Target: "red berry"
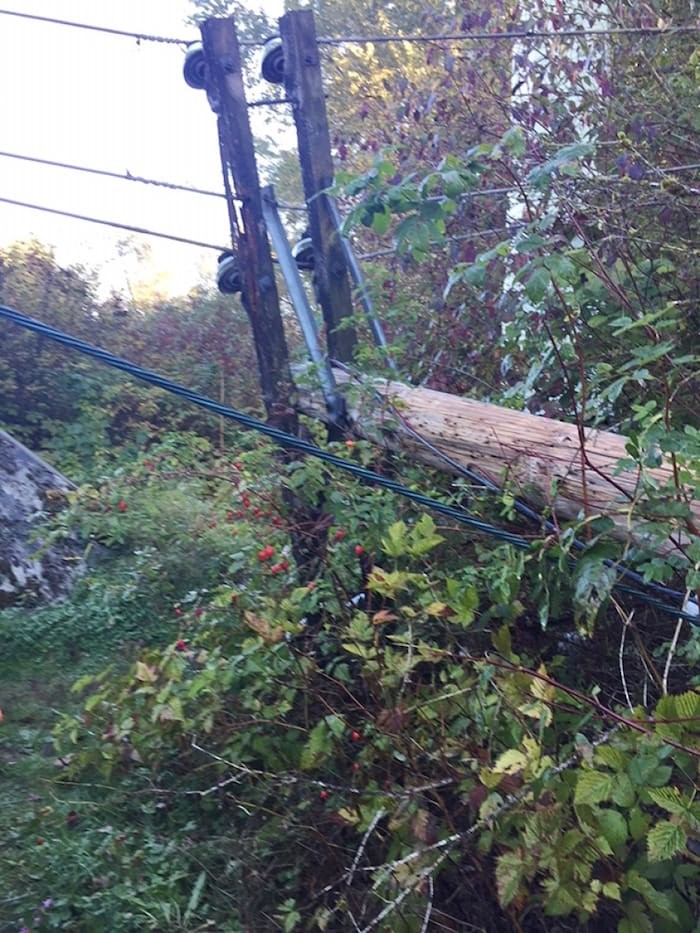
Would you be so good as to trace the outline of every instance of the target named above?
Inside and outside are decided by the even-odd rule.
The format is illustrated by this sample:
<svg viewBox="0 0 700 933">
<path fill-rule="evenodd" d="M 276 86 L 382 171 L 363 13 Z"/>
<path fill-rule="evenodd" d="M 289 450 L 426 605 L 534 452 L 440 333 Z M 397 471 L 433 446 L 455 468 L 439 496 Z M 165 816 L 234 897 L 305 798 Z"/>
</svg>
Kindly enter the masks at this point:
<svg viewBox="0 0 700 933">
<path fill-rule="evenodd" d="M 365 550 L 363 546 L 359 544 L 358 544 L 354 546 L 354 551 L 356 555 L 360 556 L 364 554 Z"/>
<path fill-rule="evenodd" d="M 234 462 L 234 467 L 238 470 L 242 470 L 243 468 L 243 463 L 239 460 L 238 460 Z"/>
<path fill-rule="evenodd" d="M 352 770 L 355 772 L 359 772 L 361 768 L 360 764 L 358 762 L 354 762 L 352 766 Z"/>
<path fill-rule="evenodd" d="M 183 615 L 183 610 L 178 606 L 179 607 L 175 607 L 174 611 L 176 616 L 180 616 Z"/>
<path fill-rule="evenodd" d="M 123 500 L 120 500 L 117 507 L 120 512 L 124 512 L 126 511 L 128 507 L 126 502 L 122 499 Z"/>
<path fill-rule="evenodd" d="M 361 733 L 356 730 L 351 733 L 351 737 L 352 741 L 357 742 L 361 740 Z"/>
<path fill-rule="evenodd" d="M 354 440 L 350 439 L 346 439 L 348 440 L 345 440 L 345 446 L 350 450 L 354 448 L 355 444 Z"/>
<path fill-rule="evenodd" d="M 203 614 L 203 610 L 199 607 L 194 610 L 194 615 L 196 618 L 200 618 Z"/>
<path fill-rule="evenodd" d="M 321 790 L 319 794 L 319 798 L 323 801 L 327 800 L 329 796 L 329 792 L 327 790 L 323 789 L 324 790 Z"/>
<path fill-rule="evenodd" d="M 346 535 L 346 531 L 344 529 L 340 529 L 335 533 L 334 537 L 334 541 L 338 542 L 343 540 L 344 539 Z"/>
<path fill-rule="evenodd" d="M 187 650 L 187 641 L 183 639 L 178 639 L 175 644 L 175 650 L 179 652 L 183 652 L 183 651 Z"/>
<path fill-rule="evenodd" d="M 289 566 L 288 560 L 284 559 L 279 564 L 280 569 L 284 571 L 288 570 Z"/>
</svg>

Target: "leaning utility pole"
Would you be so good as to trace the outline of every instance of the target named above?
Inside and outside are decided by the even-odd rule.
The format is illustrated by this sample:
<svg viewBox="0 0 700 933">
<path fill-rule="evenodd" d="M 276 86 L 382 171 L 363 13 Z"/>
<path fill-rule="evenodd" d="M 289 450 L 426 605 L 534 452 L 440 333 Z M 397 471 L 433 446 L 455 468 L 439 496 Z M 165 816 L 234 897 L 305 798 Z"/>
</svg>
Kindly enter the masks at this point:
<svg viewBox="0 0 700 933">
<path fill-rule="evenodd" d="M 325 324 L 328 353 L 331 358 L 346 362 L 351 361 L 356 345 L 356 334 L 346 321 L 353 314 L 351 290 L 345 253 L 327 197 L 322 192 L 333 184 L 334 175 L 320 63 L 313 14 L 311 10 L 296 10 L 286 14 L 279 21 L 284 59 L 284 80 L 287 97 L 291 102 L 297 132 L 299 156 L 314 254 L 314 275 Z"/>
<path fill-rule="evenodd" d="M 248 116 L 239 46 L 234 18 L 206 20 L 201 26 L 202 44 L 207 76 L 207 92 L 210 104 L 218 116 L 218 131 L 226 192 L 236 198 L 228 197 L 232 239 L 237 248 L 243 304 L 251 323 L 257 356 L 262 392 L 268 418 L 290 433 L 296 433 L 297 419 L 290 402 L 293 385 L 271 254 L 266 232 L 253 139 Z"/>
</svg>

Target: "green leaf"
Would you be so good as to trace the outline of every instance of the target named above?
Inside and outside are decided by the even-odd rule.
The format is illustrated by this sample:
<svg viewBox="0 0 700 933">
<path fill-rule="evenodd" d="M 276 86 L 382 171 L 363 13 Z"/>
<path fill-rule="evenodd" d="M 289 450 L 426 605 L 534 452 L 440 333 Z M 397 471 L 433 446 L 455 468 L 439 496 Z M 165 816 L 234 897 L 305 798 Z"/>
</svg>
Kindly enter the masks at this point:
<svg viewBox="0 0 700 933">
<path fill-rule="evenodd" d="M 321 720 L 314 727 L 309 735 L 308 740 L 301 753 L 300 765 L 303 770 L 309 770 L 318 766 L 328 755 L 332 748 L 332 741 L 329 729 L 325 720 Z"/>
<path fill-rule="evenodd" d="M 614 792 L 617 776 L 595 771 L 584 771 L 579 774 L 575 792 L 574 802 L 576 805 L 583 804 L 597 804 L 611 799 Z"/>
<path fill-rule="evenodd" d="M 645 908 L 641 901 L 635 899 L 623 905 L 628 919 L 622 919 L 619 923 L 617 929 L 617 933 L 653 933 L 653 927 Z"/>
<path fill-rule="evenodd" d="M 650 788 L 646 791 L 653 801 L 668 812 L 676 814 L 684 814 L 689 810 L 691 803 L 683 797 L 680 791 L 675 787 L 662 787 L 658 788 Z"/>
<path fill-rule="evenodd" d="M 408 530 L 406 525 L 403 521 L 399 521 L 388 527 L 388 536 L 382 539 L 382 549 L 388 556 L 395 557 L 399 557 L 406 553 L 407 541 L 407 534 Z"/>
<path fill-rule="evenodd" d="M 416 524 L 409 536 L 408 549 L 408 553 L 414 556 L 422 556 L 428 553 L 444 541 L 443 537 L 436 533 L 436 525 L 431 515 L 424 514 Z"/>
<path fill-rule="evenodd" d="M 629 818 L 629 827 L 632 838 L 636 841 L 638 841 L 645 837 L 651 820 L 648 814 L 643 811 L 640 807 L 635 807 L 630 811 Z"/>
<path fill-rule="evenodd" d="M 667 821 L 661 821 L 649 831 L 647 838 L 647 848 L 649 860 L 652 862 L 668 860 L 685 849 L 687 838 L 685 831 L 678 824 Z"/>
<path fill-rule="evenodd" d="M 602 833 L 613 849 L 619 849 L 627 842 L 628 836 L 628 830 L 627 823 L 622 814 L 615 810 L 609 809 L 604 809 L 596 812 L 595 817 Z"/>
<path fill-rule="evenodd" d="M 525 285 L 525 292 L 529 300 L 534 304 L 538 304 L 545 296 L 549 288 L 551 279 L 548 270 L 542 267 L 534 269 L 529 277 Z"/>
<path fill-rule="evenodd" d="M 629 777 L 625 774 L 618 774 L 615 779 L 612 796 L 613 802 L 621 807 L 629 808 L 634 805 L 636 798 L 635 790 Z"/>
<path fill-rule="evenodd" d="M 606 897 L 613 899 L 619 902 L 621 901 L 621 892 L 620 885 L 615 882 L 607 882 L 602 885 L 602 894 Z"/>
<path fill-rule="evenodd" d="M 648 879 L 640 875 L 636 869 L 632 869 L 627 876 L 627 882 L 629 887 L 641 895 L 650 909 L 658 915 L 675 923 L 679 922 L 677 916 L 672 906 L 671 898 L 667 894 L 656 889 Z"/>
<path fill-rule="evenodd" d="M 596 763 L 606 765 L 616 771 L 625 772 L 629 763 L 629 756 L 625 753 L 618 749 L 607 745 L 601 745 L 595 749 L 594 755 Z"/>
<path fill-rule="evenodd" d="M 198 876 L 189 899 L 183 920 L 186 926 L 192 915 L 197 908 L 199 904 L 206 881 L 207 876 L 206 871 L 202 870 Z"/>
<path fill-rule="evenodd" d="M 543 247 L 547 244 L 547 240 L 539 234 L 531 233 L 518 239 L 515 244 L 515 249 L 517 253 L 526 253 L 533 252 Z"/>
<path fill-rule="evenodd" d="M 644 754 L 636 757 L 631 761 L 628 769 L 628 773 L 632 781 L 636 786 L 641 787 L 650 785 L 658 787 L 666 784 L 671 775 L 671 769 L 667 766 L 659 766 L 659 759 L 655 756 Z"/>
<path fill-rule="evenodd" d="M 386 206 L 383 210 L 375 212 L 373 215 L 371 225 L 378 234 L 383 235 L 388 231 L 391 223 L 391 213 Z"/>
</svg>

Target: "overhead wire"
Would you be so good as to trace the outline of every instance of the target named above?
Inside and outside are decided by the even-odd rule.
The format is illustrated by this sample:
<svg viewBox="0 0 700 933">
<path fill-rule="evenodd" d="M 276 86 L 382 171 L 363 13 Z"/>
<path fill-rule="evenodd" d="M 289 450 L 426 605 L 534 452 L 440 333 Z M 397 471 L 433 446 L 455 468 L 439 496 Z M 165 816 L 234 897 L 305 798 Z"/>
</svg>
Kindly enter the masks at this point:
<svg viewBox="0 0 700 933">
<path fill-rule="evenodd" d="M 56 18 L 12 10 L 0 9 L 0 15 L 11 16 L 28 20 L 75 28 L 134 39 L 138 42 L 148 42 L 186 46 L 191 40 L 141 33 Z"/>
<path fill-rule="evenodd" d="M 402 34 L 334 37 L 317 37 L 317 44 L 331 46 L 350 44 L 426 43 L 439 42 L 486 41 L 521 41 L 531 39 L 540 39 L 557 40 L 561 38 L 583 38 L 591 36 L 615 37 L 629 35 L 651 36 L 664 35 L 671 37 L 700 31 L 700 25 L 671 27 L 615 27 L 595 29 L 545 30 L 517 29 L 512 31 L 494 32 L 454 33 L 429 35 L 415 34 Z"/>
<path fill-rule="evenodd" d="M 528 539 L 476 518 L 464 510 L 435 499 L 380 474 L 331 453 L 311 443 L 237 410 L 208 398 L 153 372 L 33 319 L 0 303 L 0 316 L 24 328 L 37 333 L 141 380 L 185 399 L 198 406 L 236 422 L 246 429 L 257 431 L 284 447 L 318 458 L 330 465 L 347 472 L 366 484 L 386 489 L 419 505 L 466 525 L 475 531 L 491 536 L 520 549 L 528 549 L 531 543 Z M 675 607 L 642 591 L 618 582 L 616 588 L 677 618 L 683 618 L 696 626 L 700 625 L 697 610 L 693 613 L 685 611 L 685 594 L 652 584 L 645 584 L 653 590 L 677 601 L 681 607 Z"/>
<path fill-rule="evenodd" d="M 700 31 L 700 25 L 687 27 L 651 28 L 640 27 L 578 30 L 559 30 L 555 32 L 539 30 L 521 30 L 499 33 L 471 33 L 428 35 L 418 35 L 318 37 L 318 45 L 358 44 L 400 42 L 485 41 L 562 38 L 568 37 L 638 35 L 664 35 L 669 36 Z M 28 161 L 71 170 L 209 196 L 224 197 L 223 193 L 133 175 L 128 172 L 124 174 L 13 153 L 0 152 L 0 156 Z M 6 198 L 0 197 L 0 201 L 13 205 L 125 230 L 141 234 L 223 251 L 226 247 L 129 225 Z M 187 45 L 187 40 L 122 30 L 8 10 L 0 10 L 0 14 L 131 38 L 136 40 L 170 44 Z M 428 442 L 402 419 L 408 432 L 446 462 L 460 467 L 460 472 L 490 488 L 495 486 L 477 475 L 473 476 Z M 465 193 L 464 198 L 512 192 L 518 188 L 486 189 Z M 499 228 L 489 231 L 481 231 L 447 238 L 449 240 L 459 240 L 506 231 L 510 228 Z M 697 169 L 697 165 L 660 168 L 660 173 Z M 523 504 L 521 512 L 542 522 L 542 517 Z M 386 250 L 360 257 L 364 259 L 376 258 L 381 255 L 390 255 L 395 250 Z M 125 365 L 119 367 L 143 379 L 129 363 L 119 361 Z M 189 397 L 194 394 L 173 384 L 171 390 Z M 110 361 L 107 354 L 103 361 L 116 366 L 115 359 Z M 639 575 L 633 574 L 634 579 L 644 582 Z M 94 353 L 104 352 L 92 347 Z M 75 346 L 84 353 L 88 350 Z M 259 43 L 241 43 L 254 46 Z M 665 591 L 679 597 L 674 591 Z M 155 374 L 147 374 L 159 379 Z"/>
<path fill-rule="evenodd" d="M 139 227 L 110 220 L 102 219 L 49 207 L 0 196 L 0 202 L 28 209 L 52 214 L 86 222 L 107 226 L 147 236 L 151 236 L 185 244 L 191 245 L 223 252 L 230 249 L 230 246 L 224 246 L 194 239 L 156 231 L 147 228 Z"/>
<path fill-rule="evenodd" d="M 582 38 L 592 36 L 614 37 L 619 36 L 661 36 L 672 37 L 700 31 L 700 25 L 660 27 L 617 27 L 561 30 L 539 30 L 520 28 L 511 31 L 456 33 L 425 35 L 421 34 L 357 35 L 317 38 L 318 45 L 410 43 L 503 41 L 521 41 L 531 39 L 555 40 L 562 38 Z M 162 36 L 61 19 L 13 10 L 0 9 L 0 15 L 12 16 L 28 20 L 76 28 L 148 42 L 185 46 L 191 43 L 192 39 Z M 256 47 L 263 46 L 266 40 L 239 42 L 241 46 Z"/>
<path fill-rule="evenodd" d="M 182 184 L 149 178 L 132 174 L 127 169 L 126 173 L 122 173 L 43 158 L 12 152 L 0 151 L 0 157 L 24 161 L 32 163 L 111 178 L 135 182 L 151 186 L 158 187 L 200 195 L 221 198 L 225 197 L 224 193 Z"/>
</svg>

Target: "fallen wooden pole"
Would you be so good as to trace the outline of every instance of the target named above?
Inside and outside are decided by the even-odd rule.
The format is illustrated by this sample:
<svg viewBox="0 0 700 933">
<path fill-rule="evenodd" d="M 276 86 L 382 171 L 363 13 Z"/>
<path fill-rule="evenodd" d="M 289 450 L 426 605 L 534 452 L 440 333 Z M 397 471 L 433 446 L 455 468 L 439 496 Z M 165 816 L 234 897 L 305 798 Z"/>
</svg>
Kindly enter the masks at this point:
<svg viewBox="0 0 700 933">
<path fill-rule="evenodd" d="M 380 442 L 392 450 L 400 450 L 437 469 L 457 473 L 457 469 L 415 437 L 414 432 L 455 463 L 565 520 L 606 516 L 614 522 L 616 536 L 628 540 L 641 541 L 638 505 L 644 496 L 638 467 L 619 471 L 619 462 L 630 459 L 626 449 L 627 437 L 608 432 L 578 426 L 420 387 L 411 387 L 395 381 L 373 380 L 371 384 L 355 382 L 343 370 L 335 369 L 336 382 L 346 385 L 348 409 L 356 435 Z M 670 482 L 669 499 L 680 499 L 685 493 L 674 486 L 674 467 L 668 462 L 644 472 L 660 489 Z M 324 417 L 323 404 L 310 393 L 302 393 L 301 410 L 318 418 Z M 690 500 L 691 515 L 689 532 L 700 533 L 700 501 Z M 656 550 L 681 552 L 688 538 L 684 533 Z"/>
</svg>

